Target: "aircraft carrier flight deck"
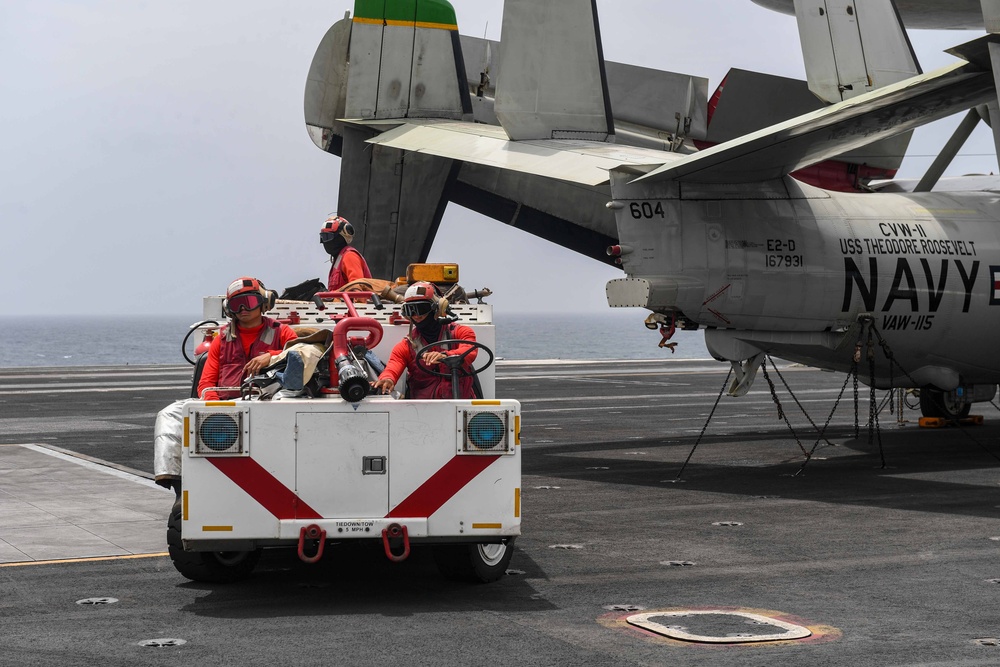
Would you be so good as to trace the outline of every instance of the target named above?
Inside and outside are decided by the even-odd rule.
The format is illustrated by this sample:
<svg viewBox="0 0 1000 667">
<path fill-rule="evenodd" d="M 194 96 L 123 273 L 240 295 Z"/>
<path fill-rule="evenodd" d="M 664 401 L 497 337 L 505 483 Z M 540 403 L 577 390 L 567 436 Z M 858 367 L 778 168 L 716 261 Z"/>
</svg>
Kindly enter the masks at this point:
<svg viewBox="0 0 1000 667">
<path fill-rule="evenodd" d="M 746 397 L 720 396 L 728 366 L 712 361 L 666 360 L 602 362 L 499 362 L 497 396 L 522 401 L 523 525 L 508 574 L 495 584 L 469 585 L 446 581 L 418 548 L 398 565 L 362 547 L 333 546 L 316 566 L 303 564 L 289 550 L 268 551 L 250 580 L 228 585 L 193 584 L 177 572 L 166 554 L 165 523 L 174 495 L 152 484 L 152 427 L 157 410 L 190 391 L 190 366 L 0 369 L 0 665 L 20 665 L 441 664 L 622 665 L 984 665 L 1000 663 L 1000 411 L 988 402 L 973 406 L 985 423 L 920 429 L 917 410 L 878 412 L 879 430 L 869 429 L 869 389 L 861 384 L 856 418 L 853 387 L 843 376 L 785 364 L 769 370 L 784 419 L 762 374 Z M 761 641 L 762 632 L 786 633 L 785 627 L 803 628 L 806 635 Z"/>
</svg>

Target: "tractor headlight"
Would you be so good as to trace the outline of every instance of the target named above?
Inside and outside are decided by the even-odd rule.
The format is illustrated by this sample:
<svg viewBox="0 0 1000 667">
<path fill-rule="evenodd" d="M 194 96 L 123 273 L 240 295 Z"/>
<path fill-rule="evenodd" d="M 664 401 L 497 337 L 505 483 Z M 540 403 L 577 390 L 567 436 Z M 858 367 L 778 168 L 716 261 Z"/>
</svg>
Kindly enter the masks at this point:
<svg viewBox="0 0 1000 667">
<path fill-rule="evenodd" d="M 213 411 L 211 412 L 195 412 L 194 417 L 194 455 L 242 455 L 247 453 L 246 442 L 246 415 L 241 411 Z"/>
<path fill-rule="evenodd" d="M 493 454 L 513 451 L 512 436 L 510 432 L 511 417 L 509 411 L 460 410 L 460 417 L 462 434 L 460 451 L 467 453 L 489 453 Z"/>
</svg>

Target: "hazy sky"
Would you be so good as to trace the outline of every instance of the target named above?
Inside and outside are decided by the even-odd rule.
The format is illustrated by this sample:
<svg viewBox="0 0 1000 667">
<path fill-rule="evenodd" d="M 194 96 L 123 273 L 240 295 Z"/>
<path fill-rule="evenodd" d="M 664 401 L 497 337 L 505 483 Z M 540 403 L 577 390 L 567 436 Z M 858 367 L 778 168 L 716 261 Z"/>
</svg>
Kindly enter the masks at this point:
<svg viewBox="0 0 1000 667">
<path fill-rule="evenodd" d="M 0 274 L 7 314 L 135 313 L 200 314 L 202 295 L 220 293 L 235 276 L 254 274 L 278 290 L 311 277 L 325 278 L 329 268 L 316 234 L 328 212 L 336 209 L 340 160 L 317 149 L 306 134 L 302 108 L 305 79 L 314 51 L 329 26 L 353 8 L 351 0 L 227 1 L 121 2 L 117 0 L 38 0 L 0 5 L 0 225 Z M 804 79 L 794 18 L 765 11 L 747 0 L 599 0 L 605 55 L 610 60 L 708 77 L 711 92 L 731 66 Z M 605 311 L 604 283 L 621 272 L 451 204 L 430 260 L 459 262 L 465 287 L 491 286 L 496 308 L 542 310 L 551 306 L 543 287 L 574 285 L 561 311 Z M 462 33 L 500 39 L 501 1 L 453 0 Z M 900 176 L 918 177 L 958 121 L 958 116 L 917 134 Z M 941 49 L 974 38 L 976 33 L 910 32 L 925 71 L 953 61 Z M 996 172 L 992 138 L 982 126 L 948 173 Z"/>
</svg>

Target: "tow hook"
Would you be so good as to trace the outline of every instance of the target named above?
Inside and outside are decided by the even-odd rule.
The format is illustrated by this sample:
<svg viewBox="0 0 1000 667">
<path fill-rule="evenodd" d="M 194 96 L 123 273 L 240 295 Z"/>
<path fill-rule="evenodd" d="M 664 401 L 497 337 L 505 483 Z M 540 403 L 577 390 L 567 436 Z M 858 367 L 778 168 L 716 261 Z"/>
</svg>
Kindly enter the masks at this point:
<svg viewBox="0 0 1000 667">
<path fill-rule="evenodd" d="M 382 530 L 382 537 L 384 550 L 388 559 L 393 562 L 400 562 L 406 559 L 410 554 L 410 546 L 407 528 L 395 522 Z M 402 553 L 398 555 L 395 554 L 393 548 L 401 541 L 402 543 Z"/>
<path fill-rule="evenodd" d="M 319 561 L 323 554 L 326 537 L 326 531 L 322 529 L 316 524 L 311 525 L 301 528 L 298 546 L 298 556 L 304 563 L 313 564 Z M 312 556 L 305 555 L 305 541 L 308 540 L 317 540 L 316 553 Z"/>
</svg>

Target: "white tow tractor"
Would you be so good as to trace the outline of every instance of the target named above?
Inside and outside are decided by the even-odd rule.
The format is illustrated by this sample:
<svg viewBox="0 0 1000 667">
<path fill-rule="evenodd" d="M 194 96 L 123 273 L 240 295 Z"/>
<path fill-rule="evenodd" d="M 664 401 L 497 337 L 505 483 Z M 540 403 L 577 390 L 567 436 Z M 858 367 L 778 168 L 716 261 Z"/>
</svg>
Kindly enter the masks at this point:
<svg viewBox="0 0 1000 667">
<path fill-rule="evenodd" d="M 388 560 L 403 561 L 413 548 L 430 547 L 443 574 L 452 579 L 487 582 L 500 578 L 508 567 L 521 516 L 520 404 L 514 400 L 496 400 L 491 348 L 495 339 L 491 306 L 482 303 L 450 306 L 459 322 L 474 329 L 480 347 L 475 364 L 482 400 L 409 400 L 369 393 L 373 374 L 364 357 L 371 351 L 383 362 L 409 329 L 396 304 L 383 304 L 370 293 L 326 293 L 330 301 L 279 303 L 267 315 L 295 325 L 330 331 L 332 340 L 319 366 L 311 395 L 300 397 L 270 396 L 265 380 L 243 385 L 241 399 L 215 401 L 191 400 L 184 409 L 181 489 L 169 518 L 167 535 L 170 556 L 180 574 L 197 581 L 224 582 L 242 579 L 253 570 L 264 548 L 291 547 L 304 562 L 317 562 L 328 549 L 352 539 L 378 542 Z M 205 320 L 222 320 L 221 297 L 205 299 Z"/>
</svg>

